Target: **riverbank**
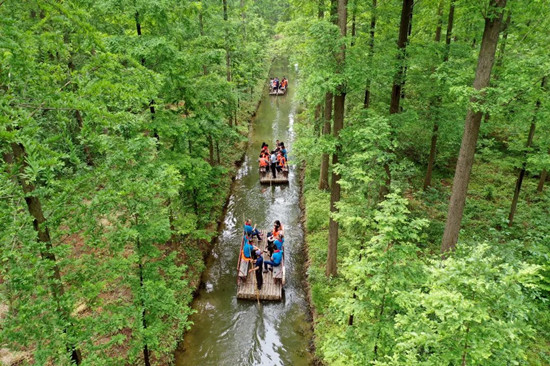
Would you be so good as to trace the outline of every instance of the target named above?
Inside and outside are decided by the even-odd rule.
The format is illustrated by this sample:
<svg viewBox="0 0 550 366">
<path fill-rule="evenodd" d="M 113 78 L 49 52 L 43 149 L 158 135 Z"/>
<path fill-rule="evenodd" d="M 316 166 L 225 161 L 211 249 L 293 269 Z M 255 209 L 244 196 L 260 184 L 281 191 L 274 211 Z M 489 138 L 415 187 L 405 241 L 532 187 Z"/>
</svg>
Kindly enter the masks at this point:
<svg viewBox="0 0 550 366">
<path fill-rule="evenodd" d="M 329 220 L 330 192 L 318 190 L 320 158 L 308 144 L 314 134 L 314 127 L 305 112 L 299 119 L 298 140 L 303 142 L 300 159 L 307 162 L 303 175 L 303 201 L 305 236 L 309 264 L 307 273 L 310 289 L 309 293 L 314 321 L 316 355 L 324 364 L 339 363 L 343 360 L 355 365 L 353 348 L 359 345 L 373 345 L 367 335 L 376 335 L 375 329 L 383 325 L 365 324 L 366 315 L 380 309 L 380 303 L 364 297 L 358 302 L 352 294 L 359 292 L 350 284 L 354 279 L 350 272 L 358 269 L 354 266 L 363 251 L 359 246 L 372 245 L 376 232 L 358 238 L 351 225 L 341 226 L 338 250 L 338 276 L 331 278 L 325 277 Z M 547 209 L 550 196 L 547 191 L 539 195 L 536 191 L 538 180 L 536 176 L 524 181 L 522 208 L 517 211 L 515 233 L 505 229 L 504 213 L 508 206 L 516 175 L 514 169 L 486 156 L 481 152 L 477 157 L 472 174 L 466 216 L 460 238 L 462 245 L 474 248 L 481 235 L 493 243 L 507 244 L 492 249 L 505 252 L 507 248 L 519 247 L 530 256 L 532 261 L 540 260 L 540 242 L 548 229 L 547 223 L 542 223 L 541 218 L 548 217 Z M 423 220 L 425 224 L 418 233 L 415 246 L 407 266 L 429 266 L 431 256 L 438 256 L 441 237 L 446 217 L 448 199 L 452 182 L 452 168 L 445 167 L 435 172 L 433 187 L 426 191 L 422 192 L 423 167 L 417 166 L 415 176 L 409 180 L 410 187 L 402 195 L 406 200 L 405 214 L 406 220 Z M 529 316 L 536 316 L 538 320 L 532 331 L 534 335 L 530 344 L 521 346 L 525 349 L 527 365 L 546 365 L 549 359 L 546 331 L 550 323 L 548 314 L 541 309 L 529 309 Z M 342 219 L 354 220 L 355 225 L 363 225 L 375 228 L 376 223 L 350 215 L 350 201 L 347 202 L 348 216 Z M 383 324 L 385 332 L 400 332 L 399 326 L 390 318 Z M 363 294 L 369 290 L 376 294 L 378 284 L 363 278 Z M 490 308 L 492 303 L 476 302 L 478 309 Z M 449 284 L 449 290 L 461 295 L 461 289 Z M 342 200 L 346 202 L 353 194 L 343 191 Z M 536 296 L 527 287 L 524 291 L 525 296 Z M 361 312 L 362 316 L 353 318 L 354 311 Z M 394 302 L 393 305 L 398 311 L 404 313 Z M 356 210 L 368 210 L 357 206 Z M 369 263 L 375 269 L 376 263 Z M 375 278 L 377 272 L 371 269 Z M 371 251 L 368 255 L 378 255 Z"/>
</svg>

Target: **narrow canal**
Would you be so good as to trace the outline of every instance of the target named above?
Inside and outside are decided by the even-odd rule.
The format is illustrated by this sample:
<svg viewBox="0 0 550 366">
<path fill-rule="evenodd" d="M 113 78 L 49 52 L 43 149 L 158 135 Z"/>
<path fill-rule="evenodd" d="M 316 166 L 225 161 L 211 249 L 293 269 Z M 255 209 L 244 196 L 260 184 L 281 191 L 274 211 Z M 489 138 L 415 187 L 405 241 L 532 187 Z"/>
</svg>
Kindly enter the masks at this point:
<svg viewBox="0 0 550 366">
<path fill-rule="evenodd" d="M 191 317 L 194 324 L 176 353 L 176 366 L 191 365 L 309 365 L 311 357 L 308 348 L 311 337 L 306 295 L 303 285 L 304 275 L 303 231 L 300 220 L 299 196 L 300 192 L 298 167 L 291 167 L 288 186 L 262 186 L 259 182 L 257 161 L 262 141 L 273 147 L 276 139 L 282 140 L 289 151 L 289 161 L 293 157 L 294 121 L 297 107 L 294 96 L 296 86 L 294 70 L 282 61 L 276 61 L 269 75 L 289 78 L 289 89 L 287 95 L 275 97 L 265 93 L 250 133 L 250 141 L 244 162 L 238 173 L 222 230 L 207 262 L 207 267 L 202 279 L 205 284 L 192 305 L 197 312 Z M 274 220 L 279 219 L 285 227 L 285 256 L 286 276 L 285 295 L 283 301 L 277 302 L 240 300 L 236 298 L 236 269 L 243 228 L 243 218 L 250 218 L 261 229 L 272 229 Z"/>
</svg>

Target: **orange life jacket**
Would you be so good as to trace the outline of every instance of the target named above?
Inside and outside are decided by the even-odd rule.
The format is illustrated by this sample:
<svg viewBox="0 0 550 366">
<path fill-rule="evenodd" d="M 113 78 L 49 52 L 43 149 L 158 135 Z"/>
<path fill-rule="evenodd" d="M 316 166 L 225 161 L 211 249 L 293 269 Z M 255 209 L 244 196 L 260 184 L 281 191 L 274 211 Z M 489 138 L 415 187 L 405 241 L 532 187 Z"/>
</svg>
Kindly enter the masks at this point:
<svg viewBox="0 0 550 366">
<path fill-rule="evenodd" d="M 266 158 L 265 157 L 261 157 L 263 158 L 260 158 L 260 162 L 259 162 L 261 167 L 265 167 L 269 165 L 269 164 Z"/>
<path fill-rule="evenodd" d="M 286 165 L 286 160 L 284 156 L 279 156 L 277 159 L 279 163 L 280 166 L 283 167 Z"/>
</svg>

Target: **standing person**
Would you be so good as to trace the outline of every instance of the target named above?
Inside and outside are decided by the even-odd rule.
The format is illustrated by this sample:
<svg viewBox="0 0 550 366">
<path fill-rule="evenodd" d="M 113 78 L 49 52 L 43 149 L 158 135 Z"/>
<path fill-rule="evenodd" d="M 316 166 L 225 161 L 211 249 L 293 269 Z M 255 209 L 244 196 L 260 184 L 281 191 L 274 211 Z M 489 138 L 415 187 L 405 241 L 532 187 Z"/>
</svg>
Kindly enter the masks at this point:
<svg viewBox="0 0 550 366">
<path fill-rule="evenodd" d="M 277 158 L 278 163 L 277 167 L 277 171 L 280 172 L 286 167 L 286 160 L 283 153 L 280 151 Z"/>
<path fill-rule="evenodd" d="M 271 93 L 274 89 L 274 78 L 272 77 L 271 76 L 269 84 L 270 91 Z"/>
<path fill-rule="evenodd" d="M 276 173 L 277 163 L 278 162 L 277 157 L 275 151 L 273 151 L 272 150 L 270 159 L 272 175 L 273 179 L 277 178 L 276 177 Z"/>
<path fill-rule="evenodd" d="M 256 257 L 255 264 L 253 268 L 249 270 L 249 272 L 254 271 L 255 271 L 257 287 L 260 292 L 261 289 L 263 284 L 263 280 L 262 267 L 264 262 L 263 259 L 262 254 L 260 250 L 256 250 Z"/>
<path fill-rule="evenodd" d="M 285 160 L 288 160 L 286 146 L 285 148 L 284 142 L 281 142 L 280 145 L 280 151 L 283 153 Z"/>
<path fill-rule="evenodd" d="M 274 82 L 275 86 L 275 90 L 277 94 L 278 94 L 278 93 L 280 86 L 280 82 L 278 78 L 279 77 L 275 77 L 275 81 Z"/>
</svg>

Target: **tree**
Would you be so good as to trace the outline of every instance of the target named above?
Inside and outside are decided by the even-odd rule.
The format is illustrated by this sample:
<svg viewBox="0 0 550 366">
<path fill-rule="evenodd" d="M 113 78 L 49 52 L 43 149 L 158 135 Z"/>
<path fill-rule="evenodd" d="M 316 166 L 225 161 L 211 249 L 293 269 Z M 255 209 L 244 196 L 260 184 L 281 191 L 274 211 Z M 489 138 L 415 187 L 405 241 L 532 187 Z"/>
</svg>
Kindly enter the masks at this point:
<svg viewBox="0 0 550 366">
<path fill-rule="evenodd" d="M 338 234 L 338 223 L 333 215 L 338 211 L 336 206 L 340 199 L 340 185 L 338 181 L 340 179 L 340 175 L 335 168 L 339 161 L 339 154 L 341 150 L 341 146 L 337 145 L 336 150 L 333 154 L 332 159 L 331 193 L 330 208 L 331 214 L 329 224 L 329 229 L 328 250 L 326 272 L 327 276 L 337 276 L 337 256 Z M 334 99 L 334 119 L 333 136 L 338 139 L 340 131 L 343 127 L 345 110 L 345 101 L 346 93 L 344 80 L 338 87 Z M 340 36 L 345 39 L 347 31 L 347 0 L 338 0 L 338 24 L 340 31 Z M 344 72 L 346 46 L 343 42 L 338 57 L 340 72 Z"/>
<path fill-rule="evenodd" d="M 402 89 L 404 85 L 405 72 L 406 68 L 405 62 L 406 54 L 406 49 L 409 35 L 411 31 L 411 25 L 413 6 L 413 0 L 403 0 L 397 44 L 398 51 L 397 58 L 398 63 L 396 72 L 393 81 L 389 112 L 390 115 L 396 114 L 400 112 L 400 102 L 402 98 Z M 386 178 L 384 183 L 380 188 L 379 198 L 383 199 L 389 192 L 391 183 L 391 171 L 389 161 L 384 164 L 384 170 L 386 174 Z"/>
<path fill-rule="evenodd" d="M 483 103 L 483 89 L 489 86 L 490 78 L 495 56 L 502 19 L 502 12 L 506 4 L 506 0 L 491 0 L 485 19 L 485 24 L 475 77 L 473 85 L 476 94 L 470 100 L 471 105 L 468 110 L 465 122 L 465 127 L 455 173 L 445 229 L 442 240 L 441 251 L 443 253 L 454 249 L 457 242 L 466 199 L 471 170 L 473 163 L 482 114 L 480 107 Z"/>
<path fill-rule="evenodd" d="M 517 205 L 522 184 L 526 172 L 527 160 L 527 156 L 525 156 L 525 160 L 522 162 L 521 167 L 516 182 L 513 196 L 510 210 L 508 218 L 508 225 L 510 228 L 513 224 L 514 217 Z M 541 100 L 539 96 L 535 104 L 535 108 L 532 121 L 531 122 L 528 135 L 527 140 L 525 147 L 525 155 L 527 155 L 532 144 L 537 122 L 538 114 L 539 110 L 541 106 Z M 542 80 L 541 85 L 541 89 L 544 90 L 546 86 L 546 75 Z"/>
</svg>

